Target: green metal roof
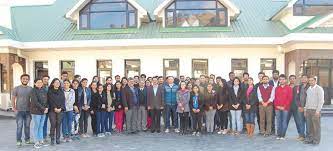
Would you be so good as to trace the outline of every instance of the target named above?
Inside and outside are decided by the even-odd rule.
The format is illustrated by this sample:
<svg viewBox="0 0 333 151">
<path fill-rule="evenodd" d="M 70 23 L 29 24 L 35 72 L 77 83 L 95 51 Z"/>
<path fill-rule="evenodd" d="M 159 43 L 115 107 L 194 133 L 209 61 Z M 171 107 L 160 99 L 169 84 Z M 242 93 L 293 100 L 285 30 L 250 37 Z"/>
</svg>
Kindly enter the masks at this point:
<svg viewBox="0 0 333 151">
<path fill-rule="evenodd" d="M 153 21 L 149 23 L 143 23 L 139 29 L 122 29 L 100 30 L 93 30 L 89 31 L 77 30 L 77 26 L 64 17 L 67 12 L 79 1 L 77 0 L 57 0 L 54 4 L 50 5 L 34 6 L 20 6 L 12 8 L 12 21 L 14 30 L 5 34 L 6 35 L 13 35 L 9 37 L 23 42 L 48 41 L 88 40 L 121 39 L 137 39 L 160 38 L 213 38 L 236 37 L 276 37 L 283 36 L 291 32 L 280 21 L 274 22 L 266 19 L 286 5 L 287 1 L 257 0 L 231 0 L 241 11 L 241 12 L 236 21 L 232 21 L 230 27 L 212 28 L 207 27 L 203 28 L 184 28 L 164 29 L 160 24 Z M 162 0 L 136 0 L 139 4 L 147 10 L 153 20 L 153 10 L 164 1 Z"/>
</svg>

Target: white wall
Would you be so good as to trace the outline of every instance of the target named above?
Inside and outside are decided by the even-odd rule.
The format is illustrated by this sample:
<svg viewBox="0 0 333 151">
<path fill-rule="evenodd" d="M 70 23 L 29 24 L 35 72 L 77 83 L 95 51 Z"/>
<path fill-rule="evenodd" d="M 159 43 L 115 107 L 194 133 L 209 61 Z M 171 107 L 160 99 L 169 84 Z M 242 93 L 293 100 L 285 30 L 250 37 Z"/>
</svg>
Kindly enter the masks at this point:
<svg viewBox="0 0 333 151">
<path fill-rule="evenodd" d="M 191 76 L 192 74 L 192 58 L 204 59 L 208 59 L 209 70 L 209 74 L 215 74 L 227 78 L 231 68 L 231 58 L 248 58 L 248 70 L 251 76 L 255 79 L 257 79 L 257 74 L 260 70 L 260 58 L 276 58 L 277 64 L 277 69 L 284 72 L 284 54 L 278 53 L 277 48 L 274 46 L 270 47 L 241 47 L 237 48 L 233 47 L 219 47 L 211 48 L 203 47 L 199 48 L 185 47 L 179 47 L 175 48 L 169 47 L 161 49 L 154 48 L 146 49 L 128 49 L 124 48 L 120 49 L 100 50 L 96 49 L 92 50 L 74 50 L 58 51 L 46 50 L 22 51 L 22 54 L 28 58 L 29 73 L 34 77 L 34 72 L 33 61 L 48 61 L 49 67 L 49 74 L 52 78 L 60 76 L 60 60 L 75 60 L 75 74 L 79 74 L 83 77 L 90 79 L 96 74 L 96 60 L 101 59 L 112 59 L 112 77 L 118 74 L 122 76 L 124 75 L 124 59 L 141 59 L 141 73 L 145 73 L 149 76 L 159 75 L 163 75 L 163 59 L 172 58 L 178 58 L 180 65 L 180 75 Z"/>
</svg>

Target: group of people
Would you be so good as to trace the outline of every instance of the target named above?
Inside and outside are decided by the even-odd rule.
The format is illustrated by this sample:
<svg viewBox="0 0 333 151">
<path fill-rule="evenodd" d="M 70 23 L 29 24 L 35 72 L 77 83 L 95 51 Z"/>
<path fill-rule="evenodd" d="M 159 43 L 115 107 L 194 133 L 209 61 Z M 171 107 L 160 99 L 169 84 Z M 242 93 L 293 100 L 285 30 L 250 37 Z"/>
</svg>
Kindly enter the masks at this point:
<svg viewBox="0 0 333 151">
<path fill-rule="evenodd" d="M 14 88 L 12 92 L 12 103 L 13 109 L 16 113 L 17 133 L 17 146 L 22 146 L 22 129 L 24 128 L 25 144 L 33 144 L 36 149 L 49 144 L 53 145 L 88 137 L 88 120 L 90 116 L 93 136 L 98 137 L 110 136 L 113 132 L 122 133 L 125 128 L 127 134 L 133 134 L 141 132 L 161 133 L 161 123 L 164 123 L 164 132 L 169 133 L 171 129 L 183 136 L 192 133 L 193 136 L 199 136 L 203 133 L 208 134 L 216 133 L 223 135 L 229 134 L 237 136 L 245 132 L 248 137 L 253 137 L 256 123 L 257 123 L 260 135 L 265 136 L 276 135 L 278 140 L 284 140 L 291 115 L 294 118 L 299 136 L 297 139 L 307 144 L 320 144 L 320 114 L 324 101 L 324 91 L 317 83 L 316 77 L 312 76 L 302 75 L 298 85 L 296 75 L 285 76 L 274 69 L 272 79 L 262 72 L 258 73 L 258 83 L 254 83 L 254 79 L 245 72 L 241 78 L 230 72 L 228 81 L 220 77 L 201 75 L 199 79 L 182 76 L 178 78 L 170 76 L 166 77 L 159 76 L 149 77 L 142 75 L 128 78 L 117 75 L 114 82 L 112 77 L 107 77 L 103 85 L 99 76 L 94 76 L 91 82 L 79 75 L 75 75 L 73 81 L 69 80 L 67 72 L 62 72 L 60 79 L 54 78 L 49 85 L 50 77 L 46 75 L 34 80 L 34 88 L 28 86 L 30 78 L 29 74 L 22 74 L 21 79 L 21 85 Z M 30 124 L 33 120 L 33 129 L 34 143 L 30 139 Z M 48 124 L 48 118 L 50 122 L 49 141 L 47 136 Z M 60 141 L 61 133 L 64 138 Z"/>
</svg>

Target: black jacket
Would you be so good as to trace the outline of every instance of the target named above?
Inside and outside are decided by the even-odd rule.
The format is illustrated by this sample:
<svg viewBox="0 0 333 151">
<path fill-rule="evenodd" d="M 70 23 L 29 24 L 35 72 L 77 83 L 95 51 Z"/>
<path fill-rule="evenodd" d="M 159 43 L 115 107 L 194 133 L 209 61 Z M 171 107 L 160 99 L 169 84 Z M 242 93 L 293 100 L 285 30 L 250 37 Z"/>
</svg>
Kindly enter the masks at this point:
<svg viewBox="0 0 333 151">
<path fill-rule="evenodd" d="M 55 107 L 56 108 L 61 108 L 63 112 L 64 111 L 66 110 L 65 105 L 65 98 L 64 93 L 60 88 L 56 90 L 52 88 L 48 90 L 48 103 L 49 101 L 50 108 L 49 112 L 54 112 Z"/>
<path fill-rule="evenodd" d="M 115 111 L 119 111 L 124 109 L 122 98 L 122 91 L 121 90 L 119 91 L 115 90 L 114 92 L 114 96 L 115 100 L 114 99 L 115 107 Z"/>
<path fill-rule="evenodd" d="M 219 86 L 218 86 L 216 91 L 217 99 L 217 103 L 219 106 L 223 104 L 222 108 L 219 110 L 222 111 L 220 110 L 224 111 L 228 111 L 229 109 L 229 92 L 227 84 L 224 84 L 223 87 Z"/>
<path fill-rule="evenodd" d="M 245 98 L 243 101 L 243 111 L 248 112 L 253 112 L 257 111 L 257 104 L 258 102 L 257 91 L 256 92 L 257 88 L 256 86 L 253 86 L 253 88 L 251 92 L 250 93 L 249 97 L 247 97 L 247 90 L 249 87 L 248 85 L 244 88 Z M 246 109 L 246 105 L 251 105 L 251 108 L 248 110 Z"/>
<path fill-rule="evenodd" d="M 93 111 L 95 112 L 102 111 L 106 111 L 108 104 L 107 100 L 106 95 L 105 93 L 100 94 L 98 93 L 94 93 L 92 97 L 92 105 L 91 103 L 92 107 L 91 105 Z M 102 106 L 104 103 L 105 108 L 102 108 Z"/>
<path fill-rule="evenodd" d="M 237 97 L 234 91 L 233 85 L 230 89 L 229 87 L 229 94 L 230 106 L 230 110 L 242 110 L 242 105 L 244 104 L 242 104 L 246 98 L 246 96 L 244 92 L 244 90 L 240 85 L 238 90 L 237 93 Z M 231 105 L 235 105 L 237 104 L 241 104 L 237 107 L 239 108 L 235 108 Z"/>
<path fill-rule="evenodd" d="M 41 88 L 42 89 L 34 88 L 33 89 L 31 93 L 31 101 L 30 110 L 31 114 L 43 115 L 46 108 L 48 108 L 49 104 L 48 106 L 47 91 L 45 89 Z"/>
</svg>

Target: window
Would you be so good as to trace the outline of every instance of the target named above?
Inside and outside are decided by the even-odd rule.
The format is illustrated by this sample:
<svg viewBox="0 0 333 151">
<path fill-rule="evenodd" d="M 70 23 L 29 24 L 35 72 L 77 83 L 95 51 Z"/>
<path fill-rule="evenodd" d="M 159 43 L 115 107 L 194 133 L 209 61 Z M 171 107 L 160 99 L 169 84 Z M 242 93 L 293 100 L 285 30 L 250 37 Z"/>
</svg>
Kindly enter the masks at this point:
<svg viewBox="0 0 333 151">
<path fill-rule="evenodd" d="M 174 2 L 169 5 L 166 9 L 165 13 L 166 23 L 166 27 L 195 27 L 202 26 L 200 27 L 215 26 L 227 26 L 228 22 L 227 8 L 222 5 L 218 0 L 175 0 Z"/>
<path fill-rule="evenodd" d="M 179 75 L 179 59 L 164 59 L 163 62 L 163 69 L 164 77 L 169 76 L 178 77 Z"/>
<path fill-rule="evenodd" d="M 275 71 L 276 67 L 276 59 L 262 58 L 261 61 L 261 71 L 265 73 L 265 75 L 270 76 L 268 77 L 272 77 L 272 73 L 274 69 Z"/>
<path fill-rule="evenodd" d="M 69 80 L 73 80 L 75 72 L 75 62 L 73 61 L 60 61 L 60 68 L 61 70 L 60 75 L 61 73 L 61 72 L 65 71 L 68 72 L 68 76 Z"/>
<path fill-rule="evenodd" d="M 45 75 L 48 75 L 48 62 L 46 61 L 38 61 L 34 63 L 35 73 L 35 79 L 37 78 L 41 78 Z"/>
<path fill-rule="evenodd" d="M 110 60 L 97 60 L 97 75 L 100 77 L 102 85 L 103 83 L 104 85 L 106 81 L 106 77 L 112 76 L 112 61 Z"/>
<path fill-rule="evenodd" d="M 201 74 L 202 75 L 208 75 L 208 59 L 193 59 L 192 62 L 192 77 L 197 78 L 199 78 Z"/>
<path fill-rule="evenodd" d="M 242 77 L 243 73 L 248 71 L 248 60 L 246 59 L 232 59 L 231 62 L 231 68 L 233 72 L 234 72 L 236 77 Z"/>
<path fill-rule="evenodd" d="M 8 78 L 8 75 L 6 67 L 4 64 L 0 64 L 0 83 L 1 87 L 0 91 L 1 90 L 0 92 L 8 92 L 9 90 L 7 76 Z"/>
<path fill-rule="evenodd" d="M 80 12 L 80 29 L 104 29 L 121 28 L 125 28 L 136 27 L 137 25 L 137 11 L 132 5 L 127 2 L 127 0 L 93 0 L 85 6 Z"/>
<path fill-rule="evenodd" d="M 309 16 L 324 15 L 333 12 L 333 1 L 331 0 L 299 0 L 294 4 L 293 8 L 293 12 L 294 16 Z"/>
<path fill-rule="evenodd" d="M 126 59 L 125 62 L 125 76 L 128 77 L 132 77 L 140 75 L 140 72 L 141 64 L 139 59 Z"/>
</svg>

